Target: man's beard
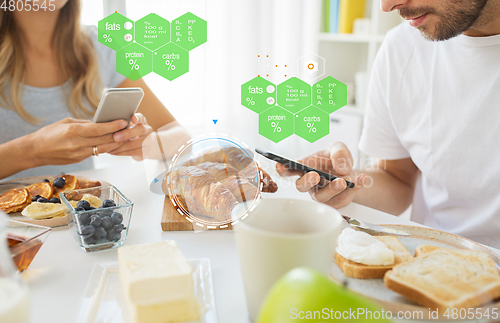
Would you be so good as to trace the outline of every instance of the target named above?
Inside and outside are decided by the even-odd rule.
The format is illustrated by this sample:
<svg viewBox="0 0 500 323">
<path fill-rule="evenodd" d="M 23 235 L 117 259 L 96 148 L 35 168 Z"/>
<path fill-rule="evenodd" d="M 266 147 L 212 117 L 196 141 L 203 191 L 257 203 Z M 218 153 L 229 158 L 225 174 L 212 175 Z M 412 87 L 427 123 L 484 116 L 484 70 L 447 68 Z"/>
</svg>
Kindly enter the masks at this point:
<svg viewBox="0 0 500 323">
<path fill-rule="evenodd" d="M 421 26 L 417 27 L 420 31 L 427 39 L 435 41 L 440 41 L 449 39 L 459 35 L 469 29 L 477 20 L 480 16 L 488 0 L 448 0 L 444 8 L 438 12 L 433 7 L 405 8 L 398 10 L 400 15 L 404 18 L 407 17 L 417 17 L 427 13 L 436 17 L 439 19 L 434 28 L 433 32 L 429 31 L 425 26 Z"/>
</svg>

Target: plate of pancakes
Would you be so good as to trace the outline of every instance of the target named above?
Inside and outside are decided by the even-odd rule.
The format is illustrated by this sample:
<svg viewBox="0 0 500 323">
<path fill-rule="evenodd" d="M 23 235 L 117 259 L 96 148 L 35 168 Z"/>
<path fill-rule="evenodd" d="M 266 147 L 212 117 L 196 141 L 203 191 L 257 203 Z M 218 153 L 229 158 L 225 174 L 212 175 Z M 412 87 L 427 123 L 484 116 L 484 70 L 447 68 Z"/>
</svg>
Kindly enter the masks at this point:
<svg viewBox="0 0 500 323">
<path fill-rule="evenodd" d="M 6 213 L 14 220 L 51 227 L 55 227 L 67 225 L 67 219 L 65 215 L 65 206 L 60 203 L 42 203 L 32 200 L 37 196 L 42 197 L 48 200 L 52 198 L 59 198 L 59 193 L 64 191 L 96 187 L 110 184 L 106 182 L 68 174 L 64 174 L 57 176 L 41 176 L 29 177 L 2 182 L 0 182 L 0 210 Z M 54 185 L 54 180 L 61 177 L 64 179 L 64 185 Z"/>
</svg>

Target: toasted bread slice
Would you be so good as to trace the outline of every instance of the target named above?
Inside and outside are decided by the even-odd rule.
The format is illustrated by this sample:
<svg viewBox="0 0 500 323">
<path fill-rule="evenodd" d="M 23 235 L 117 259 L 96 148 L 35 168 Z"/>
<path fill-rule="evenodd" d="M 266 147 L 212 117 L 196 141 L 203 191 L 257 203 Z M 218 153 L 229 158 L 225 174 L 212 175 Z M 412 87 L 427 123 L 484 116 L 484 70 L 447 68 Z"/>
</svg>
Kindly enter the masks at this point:
<svg viewBox="0 0 500 323">
<path fill-rule="evenodd" d="M 415 257 L 417 257 L 433 251 L 442 249 L 447 250 L 466 260 L 479 266 L 495 275 L 500 275 L 500 273 L 497 268 L 494 261 L 484 252 L 466 249 L 450 249 L 426 244 L 418 246 L 415 250 Z"/>
<path fill-rule="evenodd" d="M 474 263 L 470 263 L 464 258 L 449 250 L 443 248 L 419 256 L 411 260 L 396 266 L 385 274 L 384 281 L 386 287 L 406 297 L 423 306 L 434 309 L 445 310 L 449 308 L 466 308 L 480 306 L 493 300 L 500 296 L 500 277 L 486 270 Z"/>
<path fill-rule="evenodd" d="M 6 213 L 11 213 L 18 212 L 22 210 L 31 203 L 32 196 L 26 188 L 18 188 L 7 191 L 0 196 L 0 209 Z"/>
<path fill-rule="evenodd" d="M 396 236 L 373 236 L 383 242 L 390 249 L 394 251 L 394 255 L 395 265 L 377 265 L 379 266 L 361 264 L 346 259 L 336 252 L 335 256 L 335 260 L 337 264 L 346 276 L 360 279 L 383 278 L 385 273 L 396 265 L 407 261 L 413 258 L 411 254 L 399 241 Z"/>
<path fill-rule="evenodd" d="M 37 183 L 27 186 L 26 188 L 30 193 L 33 197 L 38 195 L 46 198 L 49 199 L 51 198 L 54 192 L 54 190 L 52 184 L 45 182 L 40 182 L 42 183 Z"/>
<path fill-rule="evenodd" d="M 79 188 L 79 185 L 77 177 L 73 175 L 65 175 L 59 176 L 65 178 L 65 184 L 62 188 L 58 188 L 54 186 L 54 190 L 53 197 L 59 197 L 59 193 L 69 190 L 74 190 Z M 52 185 L 55 179 L 55 178 L 50 181 Z"/>
</svg>

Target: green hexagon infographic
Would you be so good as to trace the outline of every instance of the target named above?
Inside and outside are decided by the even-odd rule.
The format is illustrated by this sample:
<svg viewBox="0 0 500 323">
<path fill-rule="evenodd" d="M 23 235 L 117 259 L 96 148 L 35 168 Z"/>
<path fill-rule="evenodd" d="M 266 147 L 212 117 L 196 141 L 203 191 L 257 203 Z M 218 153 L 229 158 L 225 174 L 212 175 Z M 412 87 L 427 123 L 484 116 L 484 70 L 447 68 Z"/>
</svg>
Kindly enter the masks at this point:
<svg viewBox="0 0 500 323">
<path fill-rule="evenodd" d="M 245 83 L 241 87 L 241 104 L 244 106 L 257 113 L 261 113 L 275 104 L 276 98 L 276 86 L 269 81 L 259 76 Z"/>
<path fill-rule="evenodd" d="M 328 113 L 331 113 L 343 107 L 347 104 L 347 86 L 343 83 L 330 76 L 328 76 L 313 85 L 313 103 L 314 105 Z"/>
<path fill-rule="evenodd" d="M 132 43 L 116 52 L 116 71 L 134 81 L 146 75 L 152 71 L 152 63 L 153 59 L 152 56 L 152 52 L 136 43 Z"/>
<path fill-rule="evenodd" d="M 189 55 L 188 51 L 178 46 L 173 43 L 169 43 L 155 51 L 153 57 L 153 71 L 158 74 L 171 81 L 184 74 L 189 71 Z"/>
<path fill-rule="evenodd" d="M 321 110 L 316 107 L 312 105 L 307 108 L 301 111 L 295 115 L 295 134 L 304 139 L 312 143 L 321 138 L 329 134 L 329 114 Z"/>
<path fill-rule="evenodd" d="M 98 22 L 98 38 L 99 42 L 107 46 L 116 51 L 128 45 L 133 41 L 134 37 L 134 25 L 133 21 L 120 14 L 116 12 L 108 16 Z"/>
<path fill-rule="evenodd" d="M 207 22 L 204 20 L 189 12 L 172 21 L 171 30 L 171 41 L 181 47 L 189 51 L 206 42 L 207 40 Z"/>
<path fill-rule="evenodd" d="M 276 143 L 288 137 L 293 134 L 294 130 L 294 116 L 289 112 L 279 106 L 275 106 L 259 114 L 259 134 L 271 140 Z"/>
<path fill-rule="evenodd" d="M 156 14 L 152 13 L 135 22 L 135 41 L 140 44 L 153 51 L 169 42 L 170 42 L 170 22 Z"/>
<path fill-rule="evenodd" d="M 301 80 L 296 77 L 293 77 L 278 85 L 277 94 L 277 101 L 278 105 L 284 108 L 293 113 L 296 113 L 308 106 L 311 105 L 311 86 L 307 83 Z"/>
</svg>

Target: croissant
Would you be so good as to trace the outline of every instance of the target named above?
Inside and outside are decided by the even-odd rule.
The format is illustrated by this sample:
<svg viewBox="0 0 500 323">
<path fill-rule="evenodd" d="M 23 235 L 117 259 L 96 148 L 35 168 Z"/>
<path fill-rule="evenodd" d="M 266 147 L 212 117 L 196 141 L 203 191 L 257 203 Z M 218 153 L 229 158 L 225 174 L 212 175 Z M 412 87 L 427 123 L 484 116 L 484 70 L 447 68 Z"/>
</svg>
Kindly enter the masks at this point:
<svg viewBox="0 0 500 323">
<path fill-rule="evenodd" d="M 253 183 L 257 184 L 256 180 L 257 175 L 256 172 L 261 173 L 261 181 L 263 184 L 262 191 L 272 193 L 276 192 L 278 188 L 277 184 L 273 181 L 269 174 L 261 169 L 260 166 L 256 169 L 250 157 L 241 149 L 234 147 L 227 147 L 221 148 L 217 147 L 217 148 L 208 149 L 201 155 L 195 158 L 189 160 L 184 163 L 184 166 L 196 166 L 206 162 L 225 164 L 232 167 L 238 171 Z"/>
<path fill-rule="evenodd" d="M 231 219 L 231 211 L 238 204 L 254 198 L 259 194 L 256 178 L 258 171 L 262 177 L 262 192 L 273 192 L 277 191 L 277 186 L 266 172 L 260 169 L 256 170 L 251 159 L 242 152 L 232 148 L 224 148 L 222 149 L 212 150 L 201 156 L 186 161 L 183 166 L 168 173 L 163 182 L 164 192 L 168 195 L 175 195 L 180 203 L 194 215 L 211 220 L 226 221 Z M 167 177 L 173 182 L 174 192 L 168 192 Z"/>
</svg>

